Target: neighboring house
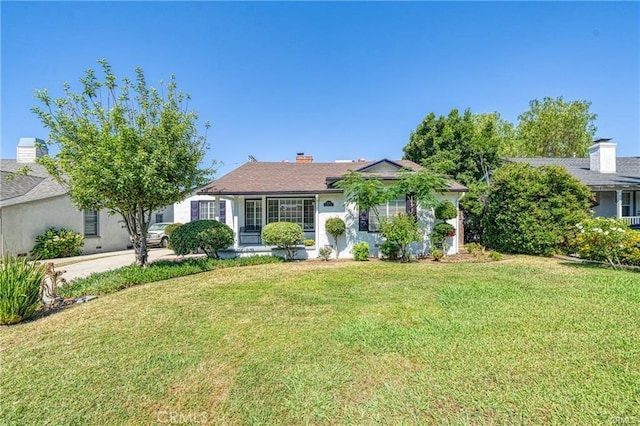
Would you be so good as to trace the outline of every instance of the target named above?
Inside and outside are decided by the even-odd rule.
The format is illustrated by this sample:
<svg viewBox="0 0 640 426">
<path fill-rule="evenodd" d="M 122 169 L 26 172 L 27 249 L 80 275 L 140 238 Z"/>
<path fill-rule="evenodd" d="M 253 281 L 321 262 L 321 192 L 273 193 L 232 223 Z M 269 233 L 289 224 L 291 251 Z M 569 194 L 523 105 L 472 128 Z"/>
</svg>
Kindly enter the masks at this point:
<svg viewBox="0 0 640 426">
<path fill-rule="evenodd" d="M 98 211 L 80 211 L 73 205 L 65 187 L 56 182 L 43 167 L 35 163 L 36 159 L 48 153 L 43 141 L 35 138 L 21 138 L 17 149 L 17 159 L 0 159 L 0 254 L 10 253 L 16 255 L 27 255 L 35 245 L 36 237 L 52 227 L 63 227 L 84 235 L 83 253 L 92 253 L 124 250 L 132 245 L 118 215 L 109 215 L 106 210 Z M 27 175 L 15 173 L 26 166 L 30 169 Z"/>
<path fill-rule="evenodd" d="M 611 217 L 618 218 L 629 225 L 640 226 L 640 157 L 616 157 L 616 143 L 609 143 L 610 139 L 597 139 L 589 149 L 589 158 L 514 158 L 509 161 L 527 163 L 535 167 L 546 165 L 558 165 L 563 167 L 572 175 L 590 188 L 596 194 L 596 204 L 593 208 L 595 216 Z"/>
<path fill-rule="evenodd" d="M 332 237 L 325 231 L 325 221 L 331 217 L 341 217 L 347 225 L 347 231 L 339 240 L 339 258 L 352 258 L 351 250 L 354 244 L 363 241 L 369 244 L 372 256 L 378 256 L 378 246 L 381 241 L 376 217 L 368 212 L 359 212 L 355 206 L 345 202 L 343 192 L 332 185 L 351 169 L 378 177 L 388 181 L 396 179 L 399 169 L 417 170 L 420 166 L 408 160 L 392 161 L 386 159 L 378 161 L 341 161 L 333 163 L 313 163 L 312 157 L 298 154 L 295 163 L 250 161 L 199 190 L 196 195 L 175 206 L 176 221 L 184 222 L 199 218 L 217 219 L 229 225 L 234 231 L 234 246 L 225 254 L 229 256 L 266 253 L 271 253 L 272 248 L 262 245 L 261 234 L 263 226 L 272 222 L 285 221 L 297 223 L 303 228 L 305 239 L 314 240 L 314 245 L 310 247 L 300 247 L 297 258 L 316 258 L 321 247 L 334 245 Z M 434 221 L 432 209 L 416 212 L 423 229 L 427 229 L 423 242 L 411 245 L 414 256 L 430 252 L 429 233 Z M 396 200 L 379 206 L 380 217 L 392 217 L 398 213 L 407 211 L 407 202 L 404 196 Z M 468 188 L 454 182 L 449 182 L 449 191 L 437 198 L 450 201 L 456 206 Z M 457 254 L 459 247 L 458 237 L 449 238 L 449 254 Z M 458 220 L 454 219 L 449 222 L 458 230 Z"/>
</svg>

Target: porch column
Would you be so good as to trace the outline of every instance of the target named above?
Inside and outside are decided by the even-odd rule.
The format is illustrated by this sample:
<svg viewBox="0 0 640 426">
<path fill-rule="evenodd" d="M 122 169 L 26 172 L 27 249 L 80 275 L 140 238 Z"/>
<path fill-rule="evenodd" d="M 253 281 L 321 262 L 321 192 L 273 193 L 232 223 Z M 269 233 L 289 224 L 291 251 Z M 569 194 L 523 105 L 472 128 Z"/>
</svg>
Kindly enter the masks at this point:
<svg viewBox="0 0 640 426">
<path fill-rule="evenodd" d="M 622 190 L 616 190 L 616 218 L 619 219 L 622 217 Z"/>
<path fill-rule="evenodd" d="M 220 196 L 216 195 L 214 197 L 214 218 L 219 221 L 220 221 L 220 208 L 219 197 Z"/>
<path fill-rule="evenodd" d="M 319 221 L 319 194 L 316 194 L 315 197 L 315 232 L 314 237 L 316 249 L 319 249 L 319 242 L 320 244 L 319 237 L 320 224 Z"/>
<path fill-rule="evenodd" d="M 239 249 L 239 197 L 234 195 L 232 206 L 232 225 L 234 233 L 234 249 Z"/>
</svg>

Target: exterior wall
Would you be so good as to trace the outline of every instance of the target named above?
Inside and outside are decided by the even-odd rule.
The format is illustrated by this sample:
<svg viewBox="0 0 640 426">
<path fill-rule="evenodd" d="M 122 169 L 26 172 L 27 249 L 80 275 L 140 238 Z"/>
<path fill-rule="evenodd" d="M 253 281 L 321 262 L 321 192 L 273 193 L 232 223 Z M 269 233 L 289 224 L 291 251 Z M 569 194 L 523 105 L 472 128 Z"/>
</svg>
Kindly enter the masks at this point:
<svg viewBox="0 0 640 426">
<path fill-rule="evenodd" d="M 172 220 L 165 220 L 165 222 L 187 223 L 191 221 L 191 201 L 215 201 L 215 196 L 199 195 L 193 194 L 183 201 L 176 203 L 172 206 Z M 232 227 L 232 212 L 229 206 L 230 202 L 226 201 L 227 205 L 225 223 Z M 219 215 L 219 208 L 216 204 L 216 215 Z"/>
<path fill-rule="evenodd" d="M 616 217 L 616 206 L 617 200 L 615 191 L 603 191 L 601 192 L 596 192 L 599 201 L 599 205 L 593 208 L 594 216 L 611 217 Z"/>
<path fill-rule="evenodd" d="M 355 244 L 361 242 L 368 242 L 370 249 L 371 257 L 380 257 L 378 248 L 382 240 L 381 234 L 374 232 L 358 231 L 358 212 L 356 207 L 352 205 L 346 206 L 343 194 L 321 194 L 318 200 L 318 221 L 317 225 L 318 235 L 316 239 L 318 248 L 325 246 L 334 246 L 333 238 L 326 232 L 325 223 L 329 217 L 341 217 L 345 222 L 347 230 L 338 240 L 339 258 L 353 258 L 351 251 Z M 412 243 L 410 247 L 411 253 L 416 256 L 423 256 L 428 254 L 431 249 L 429 235 L 434 223 L 433 212 L 421 210 L 417 213 L 421 229 L 424 233 L 422 242 Z M 451 236 L 448 240 L 449 247 L 446 254 L 456 254 L 459 250 L 459 239 Z M 458 209 L 458 194 L 450 193 L 437 198 L 441 200 L 450 200 Z M 457 218 L 448 221 L 456 230 L 457 235 L 459 226 Z M 324 206 L 325 201 L 331 201 L 334 206 Z"/>
<path fill-rule="evenodd" d="M 174 222 L 174 205 L 169 205 L 155 211 L 152 214 L 150 223 L 153 224 L 157 222 L 161 222 L 166 223 Z M 162 220 L 155 220 L 158 214 L 162 215 Z"/>
<path fill-rule="evenodd" d="M 84 213 L 78 210 L 73 206 L 69 197 L 67 195 L 1 208 L 0 214 L 2 241 L 2 254 L 7 253 L 18 255 L 27 254 L 34 247 L 36 237 L 52 227 L 63 227 L 81 234 L 84 232 Z M 106 210 L 100 212 L 98 221 L 99 231 L 99 237 L 85 237 L 83 249 L 83 253 L 89 254 L 93 253 L 125 250 L 131 245 L 127 233 L 122 224 L 118 215 L 109 216 Z"/>
</svg>

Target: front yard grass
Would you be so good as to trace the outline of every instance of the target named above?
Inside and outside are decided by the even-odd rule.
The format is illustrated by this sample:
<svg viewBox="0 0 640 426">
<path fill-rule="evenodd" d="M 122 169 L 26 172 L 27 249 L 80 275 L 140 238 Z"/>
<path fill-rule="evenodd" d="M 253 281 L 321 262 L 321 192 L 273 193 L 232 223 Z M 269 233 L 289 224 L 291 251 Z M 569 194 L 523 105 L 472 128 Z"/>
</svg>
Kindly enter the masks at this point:
<svg viewBox="0 0 640 426">
<path fill-rule="evenodd" d="M 174 423 L 209 424 L 468 424 L 506 423 L 629 424 L 640 422 L 640 277 L 639 273 L 565 264 L 555 259 L 519 257 L 500 262 L 467 264 L 363 262 L 300 262 L 224 269 L 130 288 L 38 320 L 0 329 L 0 424 L 135 424 Z"/>
</svg>

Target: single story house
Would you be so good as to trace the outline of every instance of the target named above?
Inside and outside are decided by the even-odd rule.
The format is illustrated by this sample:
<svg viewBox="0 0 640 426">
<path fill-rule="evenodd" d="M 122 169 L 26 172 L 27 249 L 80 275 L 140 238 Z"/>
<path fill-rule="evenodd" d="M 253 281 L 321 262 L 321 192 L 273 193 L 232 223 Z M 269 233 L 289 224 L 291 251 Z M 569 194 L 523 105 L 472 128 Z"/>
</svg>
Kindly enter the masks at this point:
<svg viewBox="0 0 640 426">
<path fill-rule="evenodd" d="M 17 148 L 17 159 L 0 159 L 0 254 L 27 255 L 35 245 L 36 237 L 52 227 L 69 229 L 84 235 L 83 253 L 87 254 L 123 250 L 132 247 L 128 234 L 119 215 L 109 215 L 107 210 L 95 211 L 80 211 L 73 204 L 66 188 L 54 180 L 47 172 L 45 168 L 36 163 L 36 159 L 48 153 L 46 146 L 42 140 L 35 138 L 21 138 Z M 152 218 L 160 221 L 173 221 L 173 206 L 157 213 Z M 26 166 L 30 169 L 27 174 L 15 173 Z"/>
<path fill-rule="evenodd" d="M 297 223 L 302 227 L 305 239 L 313 240 L 313 245 L 299 248 L 297 258 L 316 258 L 320 248 L 334 245 L 332 237 L 325 231 L 325 221 L 331 217 L 339 217 L 344 220 L 347 228 L 346 234 L 340 237 L 338 245 L 340 258 L 350 258 L 353 245 L 363 241 L 369 244 L 371 256 L 377 257 L 381 238 L 376 217 L 368 212 L 359 212 L 355 205 L 346 202 L 343 191 L 332 185 L 350 170 L 379 177 L 387 181 L 396 179 L 401 169 L 418 170 L 420 166 L 408 160 L 393 161 L 385 159 L 378 161 L 339 161 L 332 163 L 314 163 L 312 157 L 299 153 L 295 162 L 272 162 L 250 161 L 200 189 L 194 197 L 175 207 L 176 220 L 187 219 L 186 210 L 190 219 L 213 218 L 228 224 L 234 231 L 234 244 L 225 255 L 229 256 L 257 254 L 271 254 L 272 248 L 263 245 L 261 235 L 262 227 L 272 222 L 285 221 Z M 411 246 L 413 255 L 427 254 L 430 250 L 429 232 L 434 222 L 433 209 L 423 211 L 419 209 L 416 213 L 422 228 L 427 230 L 422 241 Z M 392 217 L 398 213 L 407 211 L 407 199 L 403 197 L 379 206 L 380 217 Z M 458 208 L 458 201 L 468 189 L 455 182 L 450 182 L 448 191 L 437 197 L 441 200 L 449 200 Z M 456 254 L 459 249 L 459 238 L 453 236 L 449 241 L 448 254 Z M 449 222 L 461 233 L 462 229 L 458 220 L 454 219 Z"/>
<path fill-rule="evenodd" d="M 535 167 L 546 165 L 558 165 L 563 167 L 573 176 L 589 187 L 596 194 L 596 204 L 593 208 L 594 216 L 611 217 L 619 219 L 631 226 L 640 226 L 640 157 L 616 157 L 616 144 L 607 139 L 602 138 L 594 141 L 593 145 L 589 148 L 589 158 L 514 158 L 509 161 L 528 163 Z"/>
</svg>

